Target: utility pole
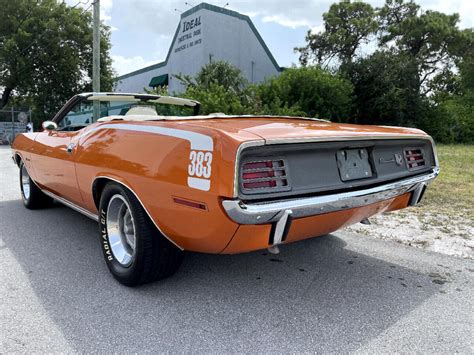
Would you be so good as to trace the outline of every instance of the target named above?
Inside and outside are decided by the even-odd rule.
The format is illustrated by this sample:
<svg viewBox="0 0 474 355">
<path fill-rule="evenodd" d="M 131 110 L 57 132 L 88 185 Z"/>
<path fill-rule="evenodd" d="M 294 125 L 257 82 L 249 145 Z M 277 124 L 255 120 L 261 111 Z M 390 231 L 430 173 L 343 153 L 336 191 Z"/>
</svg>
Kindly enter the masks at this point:
<svg viewBox="0 0 474 355">
<path fill-rule="evenodd" d="M 100 0 L 95 0 L 93 4 L 93 72 L 92 72 L 93 90 L 95 92 L 100 92 Z M 94 122 L 100 117 L 100 101 L 94 101 L 93 106 Z"/>
</svg>

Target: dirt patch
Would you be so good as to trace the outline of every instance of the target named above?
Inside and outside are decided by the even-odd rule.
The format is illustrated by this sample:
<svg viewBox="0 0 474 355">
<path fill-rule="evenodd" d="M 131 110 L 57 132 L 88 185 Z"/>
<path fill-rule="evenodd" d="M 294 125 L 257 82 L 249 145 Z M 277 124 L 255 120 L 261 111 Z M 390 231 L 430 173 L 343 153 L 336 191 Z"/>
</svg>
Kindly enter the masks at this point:
<svg viewBox="0 0 474 355">
<path fill-rule="evenodd" d="M 382 239 L 391 240 L 404 244 L 436 252 L 467 258 L 474 259 L 474 223 L 468 213 L 464 213 L 461 209 L 457 215 L 451 214 L 437 214 L 427 211 L 423 211 L 415 207 L 395 212 L 382 214 L 370 218 L 371 225 L 358 224 L 348 227 L 347 230 Z"/>
</svg>

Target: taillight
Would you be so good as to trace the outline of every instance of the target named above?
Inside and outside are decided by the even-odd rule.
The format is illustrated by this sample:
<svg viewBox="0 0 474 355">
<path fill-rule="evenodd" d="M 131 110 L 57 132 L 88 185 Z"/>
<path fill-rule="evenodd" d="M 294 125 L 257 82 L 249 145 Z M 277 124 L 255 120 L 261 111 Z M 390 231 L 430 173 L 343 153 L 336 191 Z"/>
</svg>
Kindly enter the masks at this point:
<svg viewBox="0 0 474 355">
<path fill-rule="evenodd" d="M 425 162 L 422 150 L 417 148 L 418 149 L 406 149 L 405 152 L 405 157 L 407 162 L 407 166 L 409 170 L 415 170 L 421 168 L 425 166 Z"/>
<path fill-rule="evenodd" d="M 271 160 L 267 161 L 260 161 L 244 163 L 242 167 L 242 185 L 244 189 L 276 188 L 288 186 L 288 181 L 283 160 Z"/>
</svg>

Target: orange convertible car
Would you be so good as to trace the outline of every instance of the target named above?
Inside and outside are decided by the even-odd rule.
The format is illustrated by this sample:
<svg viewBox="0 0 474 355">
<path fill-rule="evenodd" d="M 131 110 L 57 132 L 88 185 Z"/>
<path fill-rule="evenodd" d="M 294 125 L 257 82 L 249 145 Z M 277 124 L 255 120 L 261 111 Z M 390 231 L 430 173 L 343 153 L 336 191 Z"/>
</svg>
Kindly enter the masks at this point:
<svg viewBox="0 0 474 355">
<path fill-rule="evenodd" d="M 87 93 L 72 97 L 52 120 L 43 123 L 44 132 L 20 134 L 13 143 L 13 159 L 20 169 L 21 192 L 25 206 L 32 209 L 48 206 L 56 200 L 98 221 L 102 251 L 109 269 L 118 281 L 131 286 L 163 278 L 174 273 L 181 263 L 184 250 L 209 253 L 238 253 L 267 248 L 276 253 L 279 245 L 326 234 L 348 225 L 360 222 L 377 213 L 413 206 L 419 202 L 428 183 L 436 177 L 439 170 L 433 140 L 421 130 L 380 126 L 359 126 L 298 117 L 199 115 L 199 103 L 192 100 L 143 94 Z"/>
</svg>

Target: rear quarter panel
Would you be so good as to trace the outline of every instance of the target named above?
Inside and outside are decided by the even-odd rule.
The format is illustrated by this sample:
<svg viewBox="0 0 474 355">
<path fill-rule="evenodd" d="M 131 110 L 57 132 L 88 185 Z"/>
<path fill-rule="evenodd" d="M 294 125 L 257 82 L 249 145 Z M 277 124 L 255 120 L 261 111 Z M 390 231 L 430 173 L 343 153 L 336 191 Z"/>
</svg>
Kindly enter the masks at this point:
<svg viewBox="0 0 474 355">
<path fill-rule="evenodd" d="M 190 159 L 192 144 L 189 140 L 169 135 L 119 129 L 114 129 L 114 123 L 92 125 L 84 133 L 80 140 L 75 158 L 78 184 L 86 209 L 96 212 L 96 208 L 92 193 L 92 184 L 97 177 L 107 177 L 121 182 L 134 191 L 148 212 L 162 232 L 179 246 L 187 250 L 215 253 L 221 252 L 229 242 L 237 229 L 238 225 L 227 217 L 221 206 L 221 197 L 232 197 L 234 189 L 234 173 L 235 157 L 240 141 L 230 135 L 223 135 L 210 129 L 187 126 L 179 123 L 161 122 L 133 122 L 132 125 L 145 129 L 150 126 L 197 133 L 210 137 L 212 141 L 212 159 L 209 190 L 203 190 L 191 187 L 188 184 Z M 173 198 L 185 199 L 205 204 L 205 210 L 176 203 Z"/>
</svg>

